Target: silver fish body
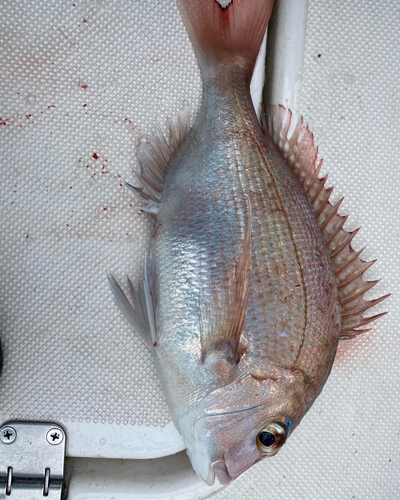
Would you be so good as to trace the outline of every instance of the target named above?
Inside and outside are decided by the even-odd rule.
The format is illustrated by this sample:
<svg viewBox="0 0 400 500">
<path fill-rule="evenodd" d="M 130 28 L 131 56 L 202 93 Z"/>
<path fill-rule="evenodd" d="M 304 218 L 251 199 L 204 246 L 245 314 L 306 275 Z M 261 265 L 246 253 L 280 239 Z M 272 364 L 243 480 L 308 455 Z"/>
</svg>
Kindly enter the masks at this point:
<svg viewBox="0 0 400 500">
<path fill-rule="evenodd" d="M 233 77 L 225 73 L 217 79 L 213 77 L 206 83 L 204 100 L 195 124 L 169 164 L 157 219 L 158 229 L 151 246 L 157 268 L 158 284 L 158 317 L 159 338 L 155 357 L 161 380 L 171 407 L 176 425 L 181 428 L 180 419 L 215 390 L 248 376 L 253 376 L 261 388 L 263 378 L 267 381 L 290 377 L 297 371 L 294 399 L 277 383 L 264 396 L 244 398 L 262 406 L 260 428 L 268 419 L 285 416 L 296 425 L 319 393 L 329 373 L 335 354 L 340 332 L 340 310 L 337 285 L 325 242 L 308 198 L 297 177 L 286 163 L 268 135 L 259 124 L 251 102 L 248 84 L 239 76 L 244 73 L 240 67 L 234 69 Z M 215 318 L 206 306 L 218 307 L 218 302 L 213 299 L 238 260 L 243 247 L 249 207 L 246 195 L 250 200 L 252 210 L 251 239 L 251 279 L 246 318 L 240 340 L 243 353 L 239 363 L 233 364 L 222 356 L 212 369 L 204 362 L 201 339 L 205 324 Z M 238 406 L 242 396 L 238 390 L 218 409 L 223 413 Z M 268 397 L 274 392 L 272 408 Z M 241 412 L 249 403 L 244 400 Z"/>
<path fill-rule="evenodd" d="M 253 67 L 274 1 L 248 0 L 219 3 L 215 0 L 177 0 L 198 59 L 204 82 L 203 100 L 194 125 L 179 123 L 172 126 L 170 141 L 155 138 L 150 147 L 138 153 L 143 188 L 127 185 L 147 202 L 144 209 L 157 215 L 144 281 L 137 290 L 129 281 L 132 301 L 128 300 L 115 280 L 110 280 L 119 305 L 134 327 L 150 345 L 174 423 L 184 439 L 191 462 L 198 475 L 211 485 L 216 477 L 225 485 L 264 457 L 276 454 L 318 396 L 330 372 L 340 338 L 360 334 L 358 328 L 378 317 L 362 318 L 363 312 L 385 298 L 365 302 L 362 294 L 376 282 L 363 282 L 362 273 L 372 264 L 362 261 L 350 245 L 354 234 L 341 229 L 346 218 L 337 213 L 340 203 L 333 206 L 328 202 L 331 190 L 324 187 L 325 179 L 318 179 L 317 153 L 311 134 L 301 121 L 289 137 L 290 114 L 287 110 L 275 108 L 270 123 L 271 136 L 259 123 L 252 104 L 249 87 Z"/>
<path fill-rule="evenodd" d="M 168 380 L 169 391 L 176 399 L 176 391 L 183 392 L 175 419 L 213 389 L 220 386 L 219 373 L 210 374 L 202 359 L 201 339 L 204 311 L 201 305 L 213 302 L 212 295 L 222 287 L 225 277 L 232 271 L 243 247 L 248 211 L 247 194 L 250 198 L 252 209 L 252 272 L 246 319 L 240 341 L 246 351 L 232 375 L 234 379 L 248 372 L 261 376 L 273 373 L 276 367 L 292 371 L 298 369 L 304 371 L 311 397 L 315 396 L 331 365 L 339 337 L 340 315 L 337 286 L 327 249 L 311 205 L 297 177 L 283 159 L 266 132 L 261 129 L 251 103 L 248 86 L 236 78 L 217 83 L 210 82 L 198 119 L 169 166 L 157 219 L 158 231 L 150 246 L 157 266 L 159 307 L 157 321 L 160 331 L 158 358 L 163 380 Z M 172 363 L 179 367 L 176 380 L 169 374 Z"/>
</svg>

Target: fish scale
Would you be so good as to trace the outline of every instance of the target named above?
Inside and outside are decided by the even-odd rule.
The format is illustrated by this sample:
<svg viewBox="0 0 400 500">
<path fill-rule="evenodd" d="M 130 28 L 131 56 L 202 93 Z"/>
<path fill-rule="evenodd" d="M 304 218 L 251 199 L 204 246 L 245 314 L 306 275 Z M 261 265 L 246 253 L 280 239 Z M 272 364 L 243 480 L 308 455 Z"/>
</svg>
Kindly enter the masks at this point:
<svg viewBox="0 0 400 500">
<path fill-rule="evenodd" d="M 179 381 L 165 377 L 166 391 L 172 395 L 178 382 L 184 386 L 189 381 L 185 397 L 181 402 L 182 411 L 195 404 L 217 385 L 201 366 L 201 303 L 209 302 L 213 291 L 221 288 L 225 276 L 232 270 L 243 245 L 247 207 L 245 193 L 249 193 L 253 209 L 252 228 L 252 276 L 245 323 L 240 341 L 251 355 L 244 356 L 235 376 L 254 371 L 262 374 L 265 361 L 290 369 L 301 367 L 310 380 L 319 380 L 319 365 L 326 373 L 333 359 L 339 335 L 340 312 L 338 299 L 336 282 L 326 246 L 310 203 L 299 181 L 260 128 L 253 109 L 248 105 L 250 96 L 248 87 L 234 79 L 226 77 L 224 89 L 211 87 L 211 97 L 204 102 L 194 126 L 169 164 L 157 219 L 162 226 L 152 244 L 152 249 L 157 265 L 159 280 L 159 321 L 162 326 L 158 343 L 160 370 L 172 359 L 180 366 Z M 187 345 L 198 356 L 187 360 Z M 199 373 L 203 373 L 205 384 L 199 389 Z M 326 312 L 330 309 L 336 320 L 332 322 Z M 171 287 L 176 287 L 177 293 L 170 294 Z M 193 386 L 197 386 L 195 399 L 193 395 Z M 198 364 L 197 373 L 192 365 Z M 179 317 L 186 320 L 177 323 Z M 284 331 L 287 337 L 279 336 Z"/>
<path fill-rule="evenodd" d="M 362 274 L 371 264 L 361 260 L 350 244 L 355 235 L 342 229 L 346 218 L 338 214 L 339 203 L 334 206 L 328 201 L 333 188 L 325 188 L 325 178 L 319 178 L 321 163 L 310 132 L 300 119 L 290 136 L 291 113 L 283 107 L 270 108 L 263 128 L 258 121 L 251 100 L 249 84 L 259 48 L 274 1 L 256 0 L 235 0 L 224 6 L 214 0 L 177 0 L 200 66 L 204 84 L 202 105 L 193 124 L 182 114 L 171 124 L 168 138 L 157 136 L 138 152 L 143 187 L 127 186 L 146 202 L 142 209 L 156 215 L 156 224 L 145 264 L 145 278 L 136 291 L 130 282 L 131 302 L 113 277 L 110 281 L 121 308 L 134 327 L 150 345 L 174 423 L 184 439 L 192 465 L 200 477 L 211 485 L 216 477 L 225 485 L 263 457 L 275 455 L 301 420 L 321 391 L 330 372 L 340 337 L 359 335 L 359 328 L 377 317 L 363 318 L 364 311 L 386 298 L 365 301 L 362 294 L 374 285 L 363 281 Z"/>
</svg>

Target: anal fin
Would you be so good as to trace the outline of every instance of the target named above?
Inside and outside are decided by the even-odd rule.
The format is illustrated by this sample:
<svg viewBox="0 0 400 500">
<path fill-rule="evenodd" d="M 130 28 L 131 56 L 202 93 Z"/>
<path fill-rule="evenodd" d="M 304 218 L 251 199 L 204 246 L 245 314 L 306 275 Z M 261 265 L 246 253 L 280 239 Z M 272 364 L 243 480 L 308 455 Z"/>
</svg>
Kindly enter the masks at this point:
<svg viewBox="0 0 400 500">
<path fill-rule="evenodd" d="M 267 128 L 274 142 L 287 162 L 298 176 L 306 191 L 313 208 L 329 251 L 332 264 L 335 270 L 339 291 L 339 296 L 342 306 L 342 326 L 341 339 L 351 338 L 369 330 L 359 329 L 387 313 L 383 313 L 368 317 L 363 317 L 364 312 L 387 298 L 390 294 L 371 301 L 365 300 L 363 296 L 366 291 L 371 289 L 378 281 L 368 282 L 363 279 L 363 274 L 375 261 L 368 262 L 361 259 L 360 255 L 364 249 L 356 253 L 352 246 L 352 241 L 359 229 L 349 232 L 342 228 L 348 216 L 339 215 L 338 210 L 343 198 L 333 206 L 329 200 L 333 188 L 325 188 L 327 177 L 321 178 L 319 176 L 323 161 L 318 161 L 318 149 L 315 145 L 313 135 L 304 123 L 302 117 L 297 123 L 289 137 L 289 132 L 292 127 L 292 113 L 283 106 L 270 106 L 266 111 L 267 116 L 262 124 Z"/>
<path fill-rule="evenodd" d="M 138 153 L 137 158 L 141 173 L 137 176 L 143 187 L 137 187 L 125 181 L 125 185 L 146 203 L 140 209 L 157 215 L 161 199 L 163 183 L 170 160 L 173 154 L 179 147 L 183 141 L 190 127 L 190 120 L 188 110 L 184 110 L 175 117 L 177 118 L 169 123 L 169 131 L 167 137 L 160 131 L 154 135 L 148 144 L 143 144 Z"/>
</svg>

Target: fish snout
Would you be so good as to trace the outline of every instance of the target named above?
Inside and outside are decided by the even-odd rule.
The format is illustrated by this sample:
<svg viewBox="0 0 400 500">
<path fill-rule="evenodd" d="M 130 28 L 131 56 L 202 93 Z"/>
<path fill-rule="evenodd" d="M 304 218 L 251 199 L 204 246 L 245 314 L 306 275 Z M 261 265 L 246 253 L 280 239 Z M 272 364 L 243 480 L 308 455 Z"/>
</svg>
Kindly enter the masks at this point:
<svg viewBox="0 0 400 500">
<path fill-rule="evenodd" d="M 200 453 L 196 453 L 191 452 L 190 447 L 187 447 L 186 452 L 193 468 L 196 473 L 204 482 L 210 486 L 214 485 L 215 479 L 215 473 L 211 463 L 210 466 L 210 460 L 204 455 Z"/>
</svg>

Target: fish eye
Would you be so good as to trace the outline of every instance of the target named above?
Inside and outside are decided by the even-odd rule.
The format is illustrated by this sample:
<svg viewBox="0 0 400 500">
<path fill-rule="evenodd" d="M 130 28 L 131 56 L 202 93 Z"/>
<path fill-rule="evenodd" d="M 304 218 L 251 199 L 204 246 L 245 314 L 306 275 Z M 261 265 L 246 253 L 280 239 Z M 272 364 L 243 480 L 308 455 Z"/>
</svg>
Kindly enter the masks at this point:
<svg viewBox="0 0 400 500">
<path fill-rule="evenodd" d="M 287 437 L 288 431 L 287 426 L 281 422 L 275 422 L 267 424 L 265 427 L 263 427 L 257 436 L 257 445 L 260 451 L 264 455 L 271 455 L 276 453 L 285 442 Z"/>
</svg>

